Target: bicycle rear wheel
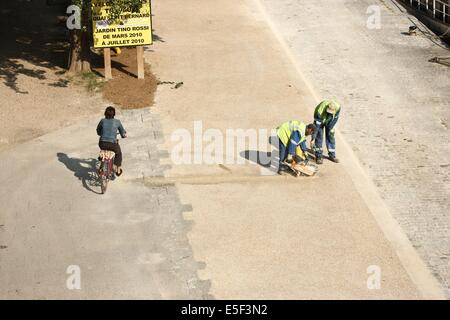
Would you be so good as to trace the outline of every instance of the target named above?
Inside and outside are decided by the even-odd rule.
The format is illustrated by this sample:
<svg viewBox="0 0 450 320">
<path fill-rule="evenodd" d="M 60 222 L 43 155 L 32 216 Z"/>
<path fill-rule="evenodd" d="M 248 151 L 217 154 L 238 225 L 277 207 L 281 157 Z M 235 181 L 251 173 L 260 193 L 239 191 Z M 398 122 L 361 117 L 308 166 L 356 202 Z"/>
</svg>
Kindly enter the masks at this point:
<svg viewBox="0 0 450 320">
<path fill-rule="evenodd" d="M 105 193 L 107 189 L 109 177 L 109 164 L 107 159 L 106 161 L 102 161 L 100 165 L 99 176 L 99 180 L 102 194 L 106 194 Z"/>
<path fill-rule="evenodd" d="M 100 182 L 101 186 L 101 190 L 102 194 L 105 194 L 107 189 L 108 184 L 108 180 L 109 180 L 107 176 L 100 176 L 101 181 Z"/>
</svg>

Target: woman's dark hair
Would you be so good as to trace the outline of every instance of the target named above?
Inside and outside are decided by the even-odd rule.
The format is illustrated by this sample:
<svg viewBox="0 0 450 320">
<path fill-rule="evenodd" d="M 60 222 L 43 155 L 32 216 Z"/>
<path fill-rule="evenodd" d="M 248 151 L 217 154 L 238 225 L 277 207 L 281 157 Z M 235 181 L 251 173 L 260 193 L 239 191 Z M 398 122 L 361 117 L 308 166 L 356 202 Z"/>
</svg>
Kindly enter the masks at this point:
<svg viewBox="0 0 450 320">
<path fill-rule="evenodd" d="M 107 120 L 108 119 L 113 119 L 115 116 L 115 108 L 111 106 L 110 106 L 108 107 L 107 107 L 104 114 Z"/>
</svg>

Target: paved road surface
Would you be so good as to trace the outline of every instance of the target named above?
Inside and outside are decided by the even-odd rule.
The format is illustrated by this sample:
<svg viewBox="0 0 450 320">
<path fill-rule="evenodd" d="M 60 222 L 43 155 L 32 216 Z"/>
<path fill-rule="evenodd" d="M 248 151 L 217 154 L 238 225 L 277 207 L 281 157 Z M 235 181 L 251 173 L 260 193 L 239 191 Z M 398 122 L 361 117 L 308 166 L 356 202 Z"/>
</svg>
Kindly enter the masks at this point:
<svg viewBox="0 0 450 320">
<path fill-rule="evenodd" d="M 111 185 L 105 197 L 96 194 L 97 187 L 91 184 L 92 158 L 96 156 L 95 127 L 99 118 L 48 135 L 0 155 L 0 161 L 4 165 L 0 178 L 8 188 L 1 188 L 0 243 L 0 297 L 21 298 L 265 298 L 293 299 L 306 298 L 442 298 L 437 284 L 393 219 L 346 143 L 340 136 L 342 165 L 326 163 L 317 178 L 261 177 L 261 165 L 250 161 L 243 165 L 222 164 L 172 165 L 167 153 L 175 143 L 170 138 L 174 130 L 184 128 L 192 131 L 193 121 L 202 119 L 204 128 L 269 128 L 293 117 L 309 118 L 316 100 L 273 33 L 255 1 L 208 1 L 194 0 L 183 2 L 169 0 L 155 3 L 155 30 L 160 39 L 145 55 L 162 81 L 184 81 L 180 89 L 160 86 L 154 111 L 127 112 L 120 115 L 131 137 L 123 142 L 125 175 Z M 69 291 L 66 287 L 66 270 L 69 265 L 78 265 L 82 272 L 82 290 Z M 381 267 L 381 289 L 368 289 L 368 266 Z M 236 152 L 245 158 L 245 146 Z M 251 151 L 265 152 L 263 146 Z"/>
<path fill-rule="evenodd" d="M 420 282 L 421 266 L 407 240 L 396 226 L 384 204 L 366 178 L 351 150 L 343 147 L 341 155 L 345 165 L 332 167 L 328 162 L 322 169 L 320 178 L 299 182 L 298 188 L 293 187 L 289 180 L 257 183 L 254 177 L 261 174 L 261 167 L 250 162 L 248 166 L 226 164 L 227 170 L 218 165 L 175 165 L 164 175 L 181 180 L 177 185 L 183 203 L 192 203 L 193 212 L 185 216 L 193 221 L 193 228 L 188 234 L 196 259 L 206 262 L 206 268 L 200 272 L 201 279 L 211 279 L 211 294 L 221 298 L 235 297 L 238 293 L 241 297 L 309 298 L 314 297 L 392 297 L 388 292 L 367 292 L 360 270 L 366 270 L 375 255 L 385 261 L 382 268 L 395 265 L 395 254 L 386 260 L 374 252 L 384 246 L 382 239 L 386 236 L 416 284 Z M 316 101 L 286 52 L 277 40 L 261 12 L 257 2 L 221 1 L 207 4 L 203 1 L 190 1 L 188 7 L 177 6 L 174 1 L 154 5 L 159 14 L 160 23 L 155 26 L 156 32 L 164 42 L 156 42 L 154 52 L 148 52 L 147 56 L 161 80 L 184 81 L 183 90 L 174 90 L 167 87 L 160 88 L 156 110 L 160 114 L 166 141 L 165 148 L 169 150 L 177 143 L 171 140 L 171 134 L 182 127 L 193 133 L 193 121 L 202 120 L 203 129 L 213 128 L 224 131 L 239 128 L 270 129 L 283 121 L 293 118 L 309 119 Z M 253 177 L 246 183 L 229 183 L 232 175 Z M 191 176 L 203 176 L 202 183 L 185 183 Z M 262 141 L 259 151 L 265 152 L 266 142 Z M 330 201 L 323 201 L 328 190 Z M 238 153 L 246 151 L 244 146 Z M 403 272 L 395 271 L 399 277 Z"/>
<path fill-rule="evenodd" d="M 261 0 L 276 29 L 320 97 L 339 97 L 345 105 L 339 128 L 374 183 L 395 217 L 415 247 L 445 287 L 450 298 L 450 92 L 450 67 L 427 62 L 435 56 L 449 56 L 450 52 L 428 33 L 415 18 L 411 18 L 391 1 L 347 0 L 328 1 L 284 0 Z M 377 5 L 381 12 L 381 29 L 368 29 L 366 9 L 372 5 Z M 422 31 L 412 37 L 403 34 L 415 22 Z"/>
</svg>

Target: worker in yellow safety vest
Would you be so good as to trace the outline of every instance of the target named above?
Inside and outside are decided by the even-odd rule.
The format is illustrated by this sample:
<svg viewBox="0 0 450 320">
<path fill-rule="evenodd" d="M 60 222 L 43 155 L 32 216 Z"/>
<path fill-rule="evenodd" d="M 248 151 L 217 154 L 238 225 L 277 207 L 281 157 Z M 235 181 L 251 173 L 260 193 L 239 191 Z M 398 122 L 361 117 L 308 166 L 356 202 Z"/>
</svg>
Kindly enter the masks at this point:
<svg viewBox="0 0 450 320">
<path fill-rule="evenodd" d="M 328 159 L 333 162 L 338 163 L 339 161 L 336 157 L 335 126 L 339 118 L 341 110 L 341 105 L 337 101 L 331 100 L 324 100 L 315 108 L 314 117 L 314 123 L 317 129 L 312 139 L 311 144 L 315 154 L 317 164 L 323 164 L 323 152 L 322 148 L 324 131 L 325 131 L 326 140 L 326 144 L 328 152 Z"/>
<path fill-rule="evenodd" d="M 306 125 L 302 122 L 296 120 L 292 120 L 282 124 L 276 129 L 279 142 L 279 163 L 278 174 L 288 171 L 287 166 L 294 160 L 298 162 L 306 160 L 307 156 L 306 151 L 307 151 L 306 138 L 309 135 L 313 135 L 316 129 L 314 124 L 310 124 Z"/>
</svg>

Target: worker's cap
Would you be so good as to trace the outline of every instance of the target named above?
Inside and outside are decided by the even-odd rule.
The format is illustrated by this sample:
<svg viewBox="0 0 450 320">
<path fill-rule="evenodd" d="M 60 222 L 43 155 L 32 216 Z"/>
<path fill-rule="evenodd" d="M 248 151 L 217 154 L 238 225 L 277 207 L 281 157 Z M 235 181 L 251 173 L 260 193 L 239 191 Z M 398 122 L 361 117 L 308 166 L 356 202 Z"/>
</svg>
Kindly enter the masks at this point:
<svg viewBox="0 0 450 320">
<path fill-rule="evenodd" d="M 337 108 L 337 103 L 335 101 L 331 101 L 328 105 L 327 108 L 327 112 L 330 113 L 334 114 L 336 112 Z"/>
</svg>

